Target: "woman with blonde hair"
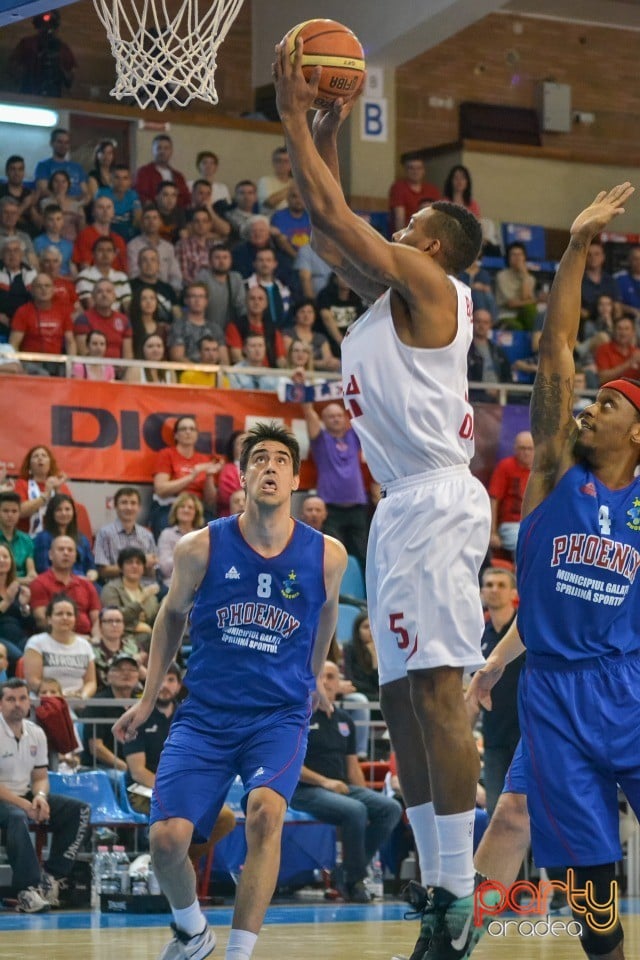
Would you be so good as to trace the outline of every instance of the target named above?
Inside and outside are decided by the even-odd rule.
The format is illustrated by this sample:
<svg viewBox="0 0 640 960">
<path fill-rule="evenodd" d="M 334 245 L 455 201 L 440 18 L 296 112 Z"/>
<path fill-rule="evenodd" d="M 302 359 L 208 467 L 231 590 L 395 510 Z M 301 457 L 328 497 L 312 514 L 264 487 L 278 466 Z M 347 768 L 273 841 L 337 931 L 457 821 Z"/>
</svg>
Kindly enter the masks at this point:
<svg viewBox="0 0 640 960">
<path fill-rule="evenodd" d="M 173 571 L 173 559 L 175 548 L 178 542 L 185 534 L 204 527 L 204 511 L 202 503 L 198 497 L 191 493 L 185 492 L 179 495 L 171 506 L 168 519 L 168 525 L 160 534 L 158 541 L 158 565 L 163 578 L 167 583 L 170 579 Z"/>
</svg>

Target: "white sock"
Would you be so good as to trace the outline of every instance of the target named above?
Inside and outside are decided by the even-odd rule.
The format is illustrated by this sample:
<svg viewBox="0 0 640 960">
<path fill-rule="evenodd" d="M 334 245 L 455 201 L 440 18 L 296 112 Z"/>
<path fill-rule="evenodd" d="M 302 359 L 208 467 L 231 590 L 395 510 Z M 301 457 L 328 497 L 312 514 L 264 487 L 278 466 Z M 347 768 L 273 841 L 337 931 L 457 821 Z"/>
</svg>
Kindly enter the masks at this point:
<svg viewBox="0 0 640 960">
<path fill-rule="evenodd" d="M 231 929 L 226 949 L 225 960 L 248 960 L 252 955 L 255 944 L 257 940 L 257 934 L 245 930 Z"/>
<path fill-rule="evenodd" d="M 433 802 L 428 802 L 412 807 L 406 807 L 406 813 L 414 835 L 419 860 L 421 875 L 421 884 L 426 887 L 438 885 L 439 879 L 439 844 Z"/>
<path fill-rule="evenodd" d="M 435 821 L 439 845 L 440 863 L 438 885 L 446 889 L 458 898 L 466 897 L 473 893 L 475 875 L 473 861 L 473 835 L 475 816 L 475 811 L 471 810 L 453 815 L 435 816 Z"/>
<path fill-rule="evenodd" d="M 183 909 L 177 909 L 172 907 L 172 912 L 175 922 L 179 929 L 191 936 L 201 933 L 208 923 L 201 910 L 197 898 L 192 905 Z"/>
</svg>

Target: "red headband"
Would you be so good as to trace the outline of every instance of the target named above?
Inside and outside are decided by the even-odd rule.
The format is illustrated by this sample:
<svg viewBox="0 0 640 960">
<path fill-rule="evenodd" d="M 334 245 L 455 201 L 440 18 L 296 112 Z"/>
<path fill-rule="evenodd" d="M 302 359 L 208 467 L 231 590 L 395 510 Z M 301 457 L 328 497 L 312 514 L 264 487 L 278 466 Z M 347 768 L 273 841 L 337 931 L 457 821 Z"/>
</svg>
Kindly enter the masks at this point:
<svg viewBox="0 0 640 960">
<path fill-rule="evenodd" d="M 620 393 L 640 412 L 640 384 L 634 381 L 625 378 L 621 378 L 609 382 L 602 385 L 602 388 L 612 389 Z"/>
</svg>

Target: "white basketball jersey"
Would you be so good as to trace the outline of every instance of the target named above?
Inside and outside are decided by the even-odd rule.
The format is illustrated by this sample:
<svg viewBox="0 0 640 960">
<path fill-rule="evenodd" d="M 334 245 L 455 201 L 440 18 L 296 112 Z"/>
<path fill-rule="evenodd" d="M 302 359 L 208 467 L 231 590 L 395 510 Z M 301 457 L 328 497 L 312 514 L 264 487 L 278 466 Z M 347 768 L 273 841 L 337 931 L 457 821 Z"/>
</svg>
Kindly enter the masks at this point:
<svg viewBox="0 0 640 960">
<path fill-rule="evenodd" d="M 373 478 L 382 484 L 413 475 L 458 464 L 468 464 L 473 454 L 473 410 L 468 400 L 467 355 L 472 339 L 472 320 L 473 308 L 470 288 L 450 276 L 458 294 L 457 331 L 453 342 L 443 348 L 416 348 L 403 344 L 397 336 L 392 319 L 389 290 L 377 300 L 350 329 L 342 344 L 342 367 L 344 403 L 360 441 Z"/>
</svg>

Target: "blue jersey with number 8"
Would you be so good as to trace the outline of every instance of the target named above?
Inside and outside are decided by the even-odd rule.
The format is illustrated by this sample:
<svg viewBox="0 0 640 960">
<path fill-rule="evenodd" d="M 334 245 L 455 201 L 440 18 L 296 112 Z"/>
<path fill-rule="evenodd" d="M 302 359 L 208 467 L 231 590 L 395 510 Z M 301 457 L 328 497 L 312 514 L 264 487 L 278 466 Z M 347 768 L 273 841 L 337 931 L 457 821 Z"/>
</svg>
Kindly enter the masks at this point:
<svg viewBox="0 0 640 960">
<path fill-rule="evenodd" d="M 190 639 L 192 646 L 185 683 L 191 700 L 209 707 L 246 712 L 308 704 L 310 691 L 316 688 L 311 664 L 320 611 L 326 600 L 324 577 L 324 536 L 301 522 L 296 522 L 289 543 L 277 557 L 263 558 L 243 539 L 236 516 L 213 521 L 209 524 L 210 550 L 207 570 L 196 594 L 191 614 Z"/>
</svg>

